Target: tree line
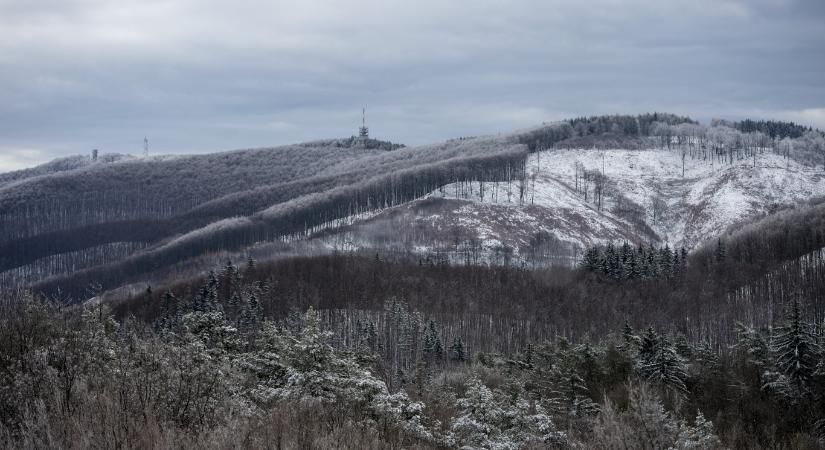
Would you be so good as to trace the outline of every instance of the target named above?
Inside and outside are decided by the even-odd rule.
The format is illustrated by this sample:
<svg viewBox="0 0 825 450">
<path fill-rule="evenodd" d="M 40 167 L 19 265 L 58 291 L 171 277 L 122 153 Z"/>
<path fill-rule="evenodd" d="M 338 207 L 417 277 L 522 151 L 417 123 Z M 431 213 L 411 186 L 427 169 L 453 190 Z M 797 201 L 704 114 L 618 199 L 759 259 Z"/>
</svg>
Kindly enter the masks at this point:
<svg viewBox="0 0 825 450">
<path fill-rule="evenodd" d="M 641 245 L 635 247 L 624 241 L 621 246 L 617 247 L 610 243 L 605 246 L 594 246 L 586 249 L 582 259 L 582 267 L 592 272 L 603 274 L 615 280 L 623 280 L 646 279 L 661 277 L 668 278 L 682 274 L 687 264 L 687 250 L 683 247 L 677 251 L 666 245 L 657 249 L 651 244 L 646 247 Z"/>
</svg>

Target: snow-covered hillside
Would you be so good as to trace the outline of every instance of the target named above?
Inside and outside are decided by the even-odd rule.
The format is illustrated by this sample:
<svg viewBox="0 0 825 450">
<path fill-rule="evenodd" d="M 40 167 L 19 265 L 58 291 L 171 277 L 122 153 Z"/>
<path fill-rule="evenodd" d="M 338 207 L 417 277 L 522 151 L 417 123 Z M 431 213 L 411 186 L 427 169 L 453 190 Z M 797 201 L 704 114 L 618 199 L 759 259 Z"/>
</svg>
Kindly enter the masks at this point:
<svg viewBox="0 0 825 450">
<path fill-rule="evenodd" d="M 556 150 L 530 155 L 526 193 L 519 202 L 518 186 L 499 183 L 495 186 L 486 186 L 483 201 L 478 194 L 478 183 L 472 193 L 455 195 L 455 188 L 449 185 L 444 191 L 444 197 L 471 199 L 471 203 L 458 211 L 483 223 L 487 216 L 472 210 L 483 211 L 488 205 L 511 209 L 514 217 L 522 217 L 526 227 L 539 227 L 552 232 L 562 240 L 582 244 L 613 239 L 618 235 L 635 234 L 641 239 L 645 238 L 644 227 L 629 222 L 620 210 L 623 205 L 636 204 L 643 208 L 645 222 L 654 232 L 659 241 L 674 246 L 692 248 L 701 242 L 720 234 L 729 226 L 770 212 L 779 206 L 792 204 L 817 196 L 825 195 L 825 179 L 821 170 L 804 166 L 771 152 L 764 153 L 755 160 L 742 160 L 729 164 L 686 158 L 683 176 L 681 153 L 667 150 Z M 602 208 L 595 203 L 592 182 L 585 202 L 581 178 L 576 192 L 576 162 L 588 170 L 603 171 L 607 178 Z M 658 197 L 664 201 L 661 217 L 653 220 L 654 200 Z M 549 224 L 541 219 L 547 216 L 552 217 Z"/>
<path fill-rule="evenodd" d="M 821 170 L 805 166 L 768 151 L 753 159 L 735 161 L 731 164 L 685 157 L 683 170 L 681 152 L 665 150 L 552 150 L 529 155 L 526 181 L 522 182 L 449 185 L 425 198 L 388 210 L 365 222 L 322 239 L 337 248 L 361 248 L 379 245 L 423 252 L 439 249 L 469 252 L 512 254 L 528 260 L 527 252 L 562 255 L 566 259 L 575 258 L 585 246 L 612 241 L 648 242 L 692 249 L 703 241 L 722 234 L 728 227 L 769 213 L 777 208 L 825 194 L 825 179 Z M 595 197 L 595 182 L 582 180 L 582 171 L 593 173 L 604 170 L 605 177 L 601 207 Z"/>
</svg>

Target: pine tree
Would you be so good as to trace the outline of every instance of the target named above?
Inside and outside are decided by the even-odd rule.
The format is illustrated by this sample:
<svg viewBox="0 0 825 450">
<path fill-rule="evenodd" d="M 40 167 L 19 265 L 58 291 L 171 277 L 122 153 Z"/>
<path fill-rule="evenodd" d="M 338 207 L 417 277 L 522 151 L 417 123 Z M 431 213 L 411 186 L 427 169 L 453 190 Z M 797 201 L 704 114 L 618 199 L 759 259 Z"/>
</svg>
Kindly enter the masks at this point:
<svg viewBox="0 0 825 450">
<path fill-rule="evenodd" d="M 195 312 L 209 312 L 210 310 L 209 300 L 210 296 L 207 286 L 202 286 L 193 300 L 192 309 Z"/>
<path fill-rule="evenodd" d="M 646 379 L 664 384 L 673 388 L 678 392 L 685 393 L 687 390 L 685 383 L 687 376 L 685 365 L 676 352 L 674 348 L 665 336 L 661 336 L 658 341 L 653 354 L 642 364 L 640 372 Z"/>
<path fill-rule="evenodd" d="M 249 289 L 245 295 L 246 299 L 243 310 L 241 314 L 240 321 L 242 326 L 248 328 L 253 328 L 260 323 L 262 316 L 262 311 L 259 302 L 257 293 L 255 289 Z"/>
<path fill-rule="evenodd" d="M 770 377 L 769 385 L 773 388 L 792 396 L 791 391 L 803 396 L 808 392 L 819 360 L 820 349 L 810 323 L 803 321 L 801 310 L 798 299 L 794 299 L 787 311 L 782 326 L 776 328 L 771 343 L 771 351 L 774 356 L 775 366 L 777 376 Z"/>
<path fill-rule="evenodd" d="M 593 385 L 599 382 L 602 378 L 603 372 L 599 356 L 589 342 L 586 342 L 574 348 L 573 356 L 575 360 L 576 370 L 582 377 L 586 383 Z"/>
<path fill-rule="evenodd" d="M 656 250 L 651 243 L 648 248 L 646 257 L 647 261 L 647 269 L 646 276 L 649 278 L 654 278 L 660 275 L 660 268 L 656 256 Z"/>
<path fill-rule="evenodd" d="M 218 287 L 219 283 L 216 275 L 214 271 L 210 271 L 206 284 L 202 286 L 194 300 L 193 305 L 193 310 L 196 312 L 211 312 L 219 310 L 218 295 Z"/>
<path fill-rule="evenodd" d="M 427 361 L 437 361 L 441 359 L 443 355 L 443 347 L 435 325 L 434 321 L 430 320 L 424 332 L 423 347 L 423 352 L 424 356 Z"/>
<path fill-rule="evenodd" d="M 635 265 L 633 248 L 625 241 L 621 247 L 620 258 L 620 272 L 618 278 L 624 280 L 631 279 L 633 276 L 633 265 Z"/>
<path fill-rule="evenodd" d="M 634 331 L 627 320 L 626 320 L 623 327 L 622 334 L 622 342 L 617 348 L 629 355 L 635 355 L 638 350 L 640 346 L 641 342 L 640 338 L 634 334 Z"/>
<path fill-rule="evenodd" d="M 673 274 L 677 274 L 681 272 L 681 262 L 679 253 L 675 250 L 673 253 L 673 259 L 671 267 L 672 267 L 672 272 Z"/>
<path fill-rule="evenodd" d="M 681 358 L 688 359 L 692 358 L 694 353 L 694 349 L 687 340 L 687 339 L 681 332 L 676 336 L 674 348 L 676 352 Z"/>
<path fill-rule="evenodd" d="M 597 246 L 587 248 L 584 254 L 582 263 L 584 267 L 588 270 L 592 272 L 599 272 L 602 264 L 600 252 Z"/>
<path fill-rule="evenodd" d="M 608 277 L 619 280 L 623 271 L 621 265 L 619 252 L 615 248 L 611 242 L 606 249 L 605 254 L 605 272 Z"/>
<path fill-rule="evenodd" d="M 649 327 L 642 336 L 637 357 L 637 367 L 641 367 L 647 364 L 651 361 L 658 347 L 660 338 L 656 332 L 652 327 Z"/>
<path fill-rule="evenodd" d="M 725 243 L 720 237 L 717 241 L 717 246 L 715 254 L 716 262 L 718 263 L 722 263 L 726 260 L 727 252 Z"/>
<path fill-rule="evenodd" d="M 210 271 L 207 283 L 207 289 L 208 295 L 206 301 L 207 307 L 207 311 L 214 311 L 218 310 L 219 306 L 218 297 L 218 292 L 219 282 L 217 276 L 214 271 Z"/>
<path fill-rule="evenodd" d="M 455 337 L 452 344 L 450 348 L 451 360 L 459 362 L 465 362 L 466 356 L 464 346 L 462 341 L 460 337 Z"/>
<path fill-rule="evenodd" d="M 418 360 L 415 366 L 414 379 L 414 383 L 416 390 L 416 394 L 419 398 L 422 396 L 425 388 L 430 382 L 431 376 L 431 372 L 424 360 Z"/>
<path fill-rule="evenodd" d="M 242 301 L 240 294 L 236 292 L 231 295 L 227 305 L 227 309 L 226 312 L 230 319 L 236 322 L 239 320 L 240 310 Z"/>
<path fill-rule="evenodd" d="M 528 343 L 523 351 L 519 353 L 518 362 L 521 367 L 529 369 L 534 367 L 533 363 L 534 361 L 534 347 L 532 343 Z"/>
<path fill-rule="evenodd" d="M 177 299 L 172 292 L 168 291 L 163 295 L 161 316 L 156 323 L 156 328 L 159 330 L 172 330 L 177 328 L 180 323 L 181 313 L 179 310 L 179 305 Z"/>
<path fill-rule="evenodd" d="M 625 268 L 625 279 L 642 279 L 641 271 L 640 262 L 637 254 L 635 250 L 631 250 L 628 261 Z"/>
<path fill-rule="evenodd" d="M 753 328 L 737 322 L 735 326 L 737 337 L 736 343 L 732 346 L 734 350 L 738 352 L 744 363 L 755 368 L 760 376 L 768 365 L 770 356 L 770 347 L 763 335 Z"/>
<path fill-rule="evenodd" d="M 673 254 L 670 248 L 667 244 L 659 250 L 658 261 L 660 269 L 661 275 L 668 277 L 672 276 L 673 272 Z"/>
<path fill-rule="evenodd" d="M 394 382 L 395 386 L 402 387 L 402 388 L 406 385 L 407 381 L 405 373 L 402 367 L 398 366 L 396 369 L 394 376 Z"/>
<path fill-rule="evenodd" d="M 591 399 L 589 389 L 583 378 L 571 367 L 566 365 L 555 369 L 552 383 L 553 389 L 548 400 L 548 410 L 552 412 L 554 416 L 562 418 L 567 429 L 570 430 L 576 421 L 592 415 L 599 410 L 597 406 Z"/>
<path fill-rule="evenodd" d="M 378 335 L 377 329 L 375 323 L 370 321 L 362 328 L 363 341 L 369 349 L 373 352 L 377 351 L 379 346 Z"/>
<path fill-rule="evenodd" d="M 644 247 L 640 244 L 636 251 L 636 274 L 634 278 L 641 279 L 648 278 L 650 271 Z"/>
</svg>

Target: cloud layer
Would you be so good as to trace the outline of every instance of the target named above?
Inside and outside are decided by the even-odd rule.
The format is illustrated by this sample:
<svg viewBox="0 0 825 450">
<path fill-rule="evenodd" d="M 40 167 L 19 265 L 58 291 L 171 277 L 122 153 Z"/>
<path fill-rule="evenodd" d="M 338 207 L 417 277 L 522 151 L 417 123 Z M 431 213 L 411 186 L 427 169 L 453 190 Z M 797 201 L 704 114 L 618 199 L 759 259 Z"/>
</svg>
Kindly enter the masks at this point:
<svg viewBox="0 0 825 450">
<path fill-rule="evenodd" d="M 748 116 L 786 118 L 825 128 L 825 49 L 825 3 L 818 0 L 569 1 L 526 0 L 317 1 L 127 0 L 0 0 L 0 171 L 67 154 L 85 153 L 92 148 L 139 154 L 144 135 L 149 136 L 152 152 L 201 152 L 277 144 L 354 134 L 363 104 L 368 106 L 368 122 L 375 136 L 414 145 L 455 136 L 496 133 L 574 115 L 664 110 L 700 118 Z"/>
</svg>

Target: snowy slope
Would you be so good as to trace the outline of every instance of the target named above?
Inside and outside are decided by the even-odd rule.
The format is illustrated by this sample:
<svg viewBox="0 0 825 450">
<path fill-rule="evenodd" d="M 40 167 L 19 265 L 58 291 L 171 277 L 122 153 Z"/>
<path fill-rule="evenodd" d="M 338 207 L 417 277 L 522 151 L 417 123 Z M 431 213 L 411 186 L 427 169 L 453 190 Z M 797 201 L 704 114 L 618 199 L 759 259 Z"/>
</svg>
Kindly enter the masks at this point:
<svg viewBox="0 0 825 450">
<path fill-rule="evenodd" d="M 794 204 L 816 196 L 825 195 L 825 180 L 821 171 L 785 160 L 779 155 L 767 151 L 757 158 L 755 168 L 753 160 L 740 160 L 728 165 L 686 158 L 683 177 L 681 153 L 664 150 L 632 151 L 625 150 L 595 151 L 567 151 L 563 150 L 537 156 L 543 159 L 538 179 L 556 178 L 570 183 L 574 177 L 574 165 L 577 160 L 589 169 L 601 169 L 603 155 L 604 170 L 613 189 L 611 201 L 623 196 L 645 208 L 648 223 L 662 242 L 681 247 L 693 248 L 701 242 L 720 234 L 730 226 L 769 213 L 778 206 Z M 654 223 L 651 216 L 652 203 L 654 196 L 660 196 L 668 205 L 661 220 Z M 542 205 L 553 208 L 556 203 L 551 201 Z M 543 182 L 542 188 L 556 189 Z"/>
<path fill-rule="evenodd" d="M 529 252 L 553 253 L 568 259 L 575 259 L 584 246 L 612 241 L 648 242 L 692 249 L 703 241 L 722 234 L 728 227 L 770 213 L 778 207 L 790 205 L 825 194 L 825 178 L 819 170 L 784 160 L 780 155 L 765 152 L 757 158 L 755 168 L 753 159 L 735 161 L 730 164 L 686 158 L 683 177 L 681 152 L 666 150 L 552 150 L 531 155 L 528 161 L 526 191 L 519 199 L 519 182 L 451 185 L 432 193 L 426 198 L 386 211 L 364 222 L 320 238 L 332 249 L 387 247 L 420 252 L 451 251 L 464 254 L 479 252 L 520 255 L 524 261 Z M 607 179 L 602 207 L 594 203 L 592 182 L 586 200 L 582 188 L 576 189 L 576 162 L 588 170 L 604 171 Z M 657 196 L 666 206 L 656 221 L 653 217 L 653 200 Z"/>
</svg>

